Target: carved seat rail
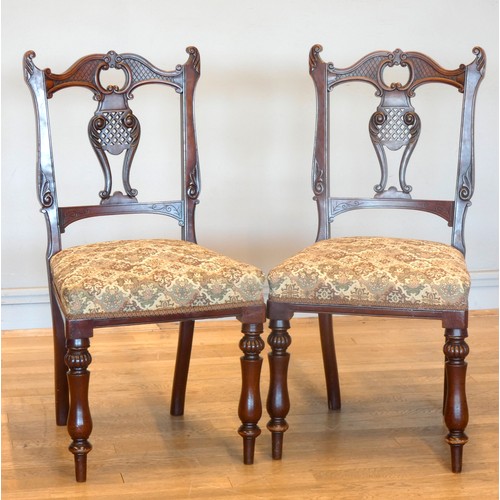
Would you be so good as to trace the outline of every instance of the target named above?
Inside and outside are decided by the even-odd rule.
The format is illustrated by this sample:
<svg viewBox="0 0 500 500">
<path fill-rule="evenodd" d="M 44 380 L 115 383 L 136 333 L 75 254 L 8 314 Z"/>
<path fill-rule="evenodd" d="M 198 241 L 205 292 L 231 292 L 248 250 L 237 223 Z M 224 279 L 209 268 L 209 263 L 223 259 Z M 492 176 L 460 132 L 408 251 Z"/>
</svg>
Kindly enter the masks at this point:
<svg viewBox="0 0 500 500">
<path fill-rule="evenodd" d="M 168 216 L 177 220 L 180 226 L 184 226 L 184 203 L 181 200 L 177 201 L 146 203 L 138 203 L 109 204 L 85 206 L 63 207 L 59 207 L 59 225 L 61 232 L 64 232 L 65 228 L 76 221 L 97 216 L 136 214 L 154 214 Z"/>
<path fill-rule="evenodd" d="M 384 199 L 370 198 L 345 198 L 329 197 L 329 223 L 333 222 L 334 218 L 342 213 L 354 210 L 371 208 L 376 209 L 404 209 L 422 211 L 434 214 L 444 219 L 451 228 L 453 221 L 454 205 L 454 201 L 434 200 L 425 200 L 388 198 Z"/>
</svg>

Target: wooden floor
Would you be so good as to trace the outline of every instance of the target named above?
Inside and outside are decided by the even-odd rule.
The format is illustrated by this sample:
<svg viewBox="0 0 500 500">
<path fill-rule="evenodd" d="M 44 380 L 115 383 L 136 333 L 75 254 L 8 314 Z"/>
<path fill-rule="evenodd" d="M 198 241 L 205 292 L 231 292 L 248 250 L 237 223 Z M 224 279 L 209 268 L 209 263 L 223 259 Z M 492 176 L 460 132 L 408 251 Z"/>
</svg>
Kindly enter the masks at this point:
<svg viewBox="0 0 500 500">
<path fill-rule="evenodd" d="M 444 438 L 446 431 L 441 419 L 443 335 L 439 321 L 340 317 L 335 322 L 343 402 L 342 412 L 329 412 L 326 405 L 319 344 L 315 318 L 293 319 L 289 386 L 292 403 L 282 462 L 270 458 L 270 436 L 265 427 L 267 413 L 261 420 L 262 435 L 258 438 L 255 465 L 242 465 L 237 404 L 240 389 L 238 321 L 200 322 L 195 337 L 185 417 L 170 417 L 169 402 L 177 329 L 175 324 L 98 331 L 92 342 L 91 407 L 94 423 L 87 484 L 75 484 L 67 430 L 54 424 L 50 331 L 46 330 L 14 331 L 2 333 L 2 491 L 4 499 L 155 499 L 159 498 L 348 499 L 468 498 L 466 499 L 498 499 L 498 311 L 472 313 L 470 324 L 468 388 L 470 421 L 467 432 L 471 441 L 465 446 L 463 474 L 453 475 L 449 468 L 449 450 Z M 261 387 L 264 401 L 268 386 L 268 366 L 265 361 Z"/>
</svg>

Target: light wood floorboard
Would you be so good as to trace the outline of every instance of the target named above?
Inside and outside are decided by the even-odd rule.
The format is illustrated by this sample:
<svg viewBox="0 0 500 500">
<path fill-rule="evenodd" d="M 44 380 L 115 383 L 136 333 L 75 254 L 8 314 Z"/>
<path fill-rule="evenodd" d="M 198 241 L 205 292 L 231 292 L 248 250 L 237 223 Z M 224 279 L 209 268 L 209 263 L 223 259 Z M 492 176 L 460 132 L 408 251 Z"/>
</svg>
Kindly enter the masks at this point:
<svg viewBox="0 0 500 500">
<path fill-rule="evenodd" d="M 177 323 L 97 331 L 91 342 L 92 355 L 90 401 L 94 424 L 87 483 L 74 483 L 72 456 L 67 449 L 70 441 L 65 428 L 54 425 L 51 333 L 47 330 L 11 331 L 2 333 L 2 493 L 4 499 L 158 499 L 162 498 L 345 499 L 379 499 L 437 498 L 498 499 L 498 311 L 472 312 L 469 331 L 470 350 L 467 386 L 470 416 L 467 432 L 470 439 L 464 450 L 464 469 L 461 475 L 452 474 L 441 413 L 443 378 L 443 331 L 438 321 L 345 317 L 334 318 L 343 407 L 341 412 L 327 411 L 317 321 L 313 318 L 292 319 L 289 382 L 292 407 L 288 419 L 290 430 L 286 433 L 283 461 L 273 461 L 270 456 L 270 437 L 265 425 L 268 418 L 264 410 L 254 465 L 243 466 L 241 438 L 235 433 L 239 425 L 237 406 L 240 389 L 239 347 L 240 332 L 238 321 L 200 322 L 196 330 L 184 417 L 169 416 L 169 402 L 177 336 Z M 263 402 L 268 388 L 268 367 L 265 359 L 262 376 Z"/>
</svg>

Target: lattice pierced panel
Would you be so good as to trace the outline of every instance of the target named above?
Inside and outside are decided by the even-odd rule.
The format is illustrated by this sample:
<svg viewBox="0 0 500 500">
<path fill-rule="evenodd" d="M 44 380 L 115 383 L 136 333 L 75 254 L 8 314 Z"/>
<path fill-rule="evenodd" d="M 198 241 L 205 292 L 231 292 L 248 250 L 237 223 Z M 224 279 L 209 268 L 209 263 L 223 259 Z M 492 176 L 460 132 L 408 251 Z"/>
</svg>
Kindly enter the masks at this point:
<svg viewBox="0 0 500 500">
<path fill-rule="evenodd" d="M 133 146 L 138 139 L 138 130 L 139 124 L 137 118 L 129 111 L 123 110 L 121 111 L 111 111 L 105 112 L 93 118 L 94 124 L 94 128 L 97 132 L 96 141 L 99 147 L 113 154 L 120 154 L 123 150 L 128 149 Z"/>
<path fill-rule="evenodd" d="M 410 136 L 410 128 L 404 118 L 407 112 L 406 108 L 393 107 L 395 108 L 385 108 L 385 118 L 377 133 L 377 139 L 381 142 L 388 144 L 391 143 L 402 144 L 406 144 Z"/>
</svg>

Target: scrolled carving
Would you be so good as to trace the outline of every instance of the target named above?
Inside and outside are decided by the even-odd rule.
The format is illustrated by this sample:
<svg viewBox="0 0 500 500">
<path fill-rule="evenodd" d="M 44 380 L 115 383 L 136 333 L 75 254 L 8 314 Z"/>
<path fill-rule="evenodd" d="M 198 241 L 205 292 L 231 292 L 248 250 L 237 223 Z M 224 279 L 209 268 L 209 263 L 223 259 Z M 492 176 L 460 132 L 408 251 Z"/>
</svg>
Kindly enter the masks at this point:
<svg viewBox="0 0 500 500">
<path fill-rule="evenodd" d="M 138 121 L 136 117 L 130 112 L 129 111 L 122 119 L 122 121 L 125 127 L 130 128 L 136 128 L 138 125 Z"/>
<path fill-rule="evenodd" d="M 200 56 L 199 52 L 197 48 L 193 46 L 186 47 L 186 51 L 189 55 L 189 61 L 192 66 L 197 73 L 200 73 Z"/>
<path fill-rule="evenodd" d="M 473 192 L 473 171 L 472 164 L 470 164 L 465 171 L 461 178 L 461 186 L 459 190 L 459 195 L 460 199 L 464 201 L 468 201 L 472 198 Z"/>
<path fill-rule="evenodd" d="M 325 183 L 324 174 L 324 169 L 320 165 L 316 158 L 314 160 L 312 172 L 312 188 L 315 195 L 318 196 L 324 192 L 325 188 L 324 181 Z"/>
<path fill-rule="evenodd" d="M 44 208 L 48 208 L 53 205 L 54 201 L 54 199 L 53 194 L 49 191 L 48 191 L 44 193 L 42 199 L 42 204 Z"/>
<path fill-rule="evenodd" d="M 33 60 L 34 57 L 36 57 L 36 53 L 33 51 L 29 51 L 25 53 L 24 57 L 24 61 L 25 79 L 28 81 L 34 73 L 35 67 Z"/>
<path fill-rule="evenodd" d="M 40 201 L 43 208 L 47 208 L 51 207 L 54 203 L 54 196 L 52 190 L 52 184 L 46 177 L 42 175 L 41 183 L 39 183 L 40 187 Z"/>
<path fill-rule="evenodd" d="M 365 202 L 361 200 L 355 200 L 343 201 L 339 202 L 333 199 L 330 199 L 329 216 L 329 222 L 333 222 L 334 218 L 338 215 L 344 212 L 357 209 L 362 207 L 365 203 Z"/>
<path fill-rule="evenodd" d="M 401 49 L 397 48 L 392 52 L 387 53 L 387 58 L 389 62 L 389 66 L 398 65 L 402 65 L 407 64 L 403 62 L 407 57 L 407 56 Z"/>
<path fill-rule="evenodd" d="M 315 44 L 311 49 L 309 55 L 309 66 L 310 72 L 313 72 L 316 68 L 319 62 L 321 62 L 321 58 L 319 55 L 323 50 L 322 46 L 318 44 Z"/>
<path fill-rule="evenodd" d="M 484 69 L 486 62 L 486 56 L 484 51 L 481 47 L 477 46 L 475 47 L 474 47 L 472 52 L 475 54 L 476 58 L 475 62 L 477 70 L 482 73 Z"/>
<path fill-rule="evenodd" d="M 377 136 L 379 129 L 377 128 L 384 124 L 387 119 L 387 118 L 386 114 L 380 111 L 376 111 L 372 116 L 370 122 L 370 131 L 373 135 Z"/>
<path fill-rule="evenodd" d="M 392 200 L 411 199 L 410 193 L 406 193 L 401 190 L 398 190 L 395 186 L 391 186 L 382 192 L 375 195 L 374 194 L 374 198 L 378 200 L 383 199 Z M 410 189 L 411 191 L 411 186 L 408 186 Z"/>
<path fill-rule="evenodd" d="M 89 137 L 94 148 L 98 148 L 101 149 L 101 132 L 105 127 L 107 123 L 106 118 L 102 115 L 95 115 L 89 123 Z"/>
<path fill-rule="evenodd" d="M 200 190 L 199 166 L 197 162 L 189 175 L 189 180 L 186 191 L 186 194 L 189 198 L 194 200 L 198 198 Z"/>
<path fill-rule="evenodd" d="M 329 92 L 335 85 L 349 81 L 360 81 L 368 83 L 376 87 L 376 96 L 381 96 L 385 93 L 403 91 L 410 97 L 415 96 L 415 89 L 423 84 L 438 81 L 455 87 L 463 93 L 466 68 L 463 64 L 455 70 L 446 70 L 426 55 L 416 52 L 405 52 L 397 49 L 392 52 L 384 51 L 379 51 L 369 54 L 350 67 L 342 69 L 336 68 L 330 63 L 328 67 L 328 88 Z M 382 76 L 383 71 L 386 66 L 390 66 L 398 65 L 408 68 L 410 75 L 408 82 L 404 84 L 398 83 L 393 83 L 388 87 L 384 82 Z M 476 66 L 479 72 L 484 66 L 484 53 L 481 48 L 477 47 L 473 50 L 476 55 Z"/>
<path fill-rule="evenodd" d="M 107 121 L 105 117 L 101 115 L 99 115 L 94 117 L 92 125 L 94 131 L 99 131 L 104 129 L 107 123 Z M 97 140 L 99 141 L 99 135 L 96 136 Z"/>
<path fill-rule="evenodd" d="M 123 58 L 114 51 L 109 51 L 103 58 L 103 60 L 107 63 L 107 67 L 105 69 L 111 68 L 115 68 L 120 69 Z"/>
<path fill-rule="evenodd" d="M 184 226 L 183 206 L 182 202 L 175 202 L 173 203 L 156 203 L 152 205 L 152 209 L 156 212 L 161 212 L 165 214 L 178 220 L 179 221 L 179 225 Z"/>
<path fill-rule="evenodd" d="M 403 120 L 405 124 L 409 126 L 413 126 L 417 124 L 419 125 L 419 121 L 418 116 L 414 113 L 410 111 L 411 112 L 406 112 L 403 117 Z M 415 131 L 413 131 L 411 135 L 415 135 Z"/>
</svg>

